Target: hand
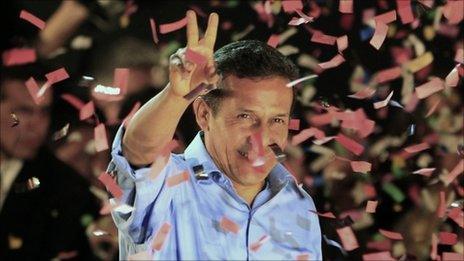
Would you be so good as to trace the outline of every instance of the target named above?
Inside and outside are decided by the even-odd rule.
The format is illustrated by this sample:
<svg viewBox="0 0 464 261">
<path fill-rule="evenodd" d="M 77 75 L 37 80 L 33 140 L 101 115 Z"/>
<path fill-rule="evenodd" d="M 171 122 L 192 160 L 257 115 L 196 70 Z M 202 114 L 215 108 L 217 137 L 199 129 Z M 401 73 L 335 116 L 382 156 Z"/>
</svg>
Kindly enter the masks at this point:
<svg viewBox="0 0 464 261">
<path fill-rule="evenodd" d="M 219 76 L 216 74 L 213 55 L 214 51 L 214 46 L 216 39 L 219 18 L 216 13 L 212 13 L 209 17 L 207 29 L 203 39 L 199 40 L 199 35 L 196 14 L 190 10 L 187 13 L 187 47 L 179 49 L 177 52 L 170 57 L 169 76 L 170 81 L 169 86 L 171 92 L 176 96 L 183 97 L 202 83 L 210 84 L 214 84 L 219 80 Z M 189 49 L 205 57 L 207 61 L 206 66 L 203 68 L 191 62 L 186 60 L 185 53 L 187 49 Z"/>
</svg>

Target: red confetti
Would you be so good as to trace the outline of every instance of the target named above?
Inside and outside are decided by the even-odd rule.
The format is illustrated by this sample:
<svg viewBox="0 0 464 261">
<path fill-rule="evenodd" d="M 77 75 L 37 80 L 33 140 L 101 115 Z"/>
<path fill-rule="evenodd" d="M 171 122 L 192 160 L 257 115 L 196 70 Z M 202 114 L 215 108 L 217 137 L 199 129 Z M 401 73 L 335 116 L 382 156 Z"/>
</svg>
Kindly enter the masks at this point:
<svg viewBox="0 0 464 261">
<path fill-rule="evenodd" d="M 78 110 L 80 110 L 85 105 L 83 101 L 76 97 L 70 94 L 63 94 L 62 93 L 61 98 L 66 101 L 70 104 L 75 108 Z"/>
<path fill-rule="evenodd" d="M 51 85 L 58 82 L 62 81 L 68 78 L 69 78 L 69 76 L 65 69 L 66 68 L 61 68 L 46 74 L 47 82 Z"/>
<path fill-rule="evenodd" d="M 97 152 L 100 152 L 108 149 L 109 148 L 108 143 L 105 125 L 102 123 L 101 123 L 95 127 L 94 130 L 94 134 L 95 148 Z"/>
<path fill-rule="evenodd" d="M 356 238 L 354 233 L 351 228 L 352 227 L 346 226 L 348 227 L 341 228 L 336 230 L 338 235 L 342 242 L 343 248 L 348 251 L 351 251 L 358 248 L 360 246 L 359 245 Z"/>
<path fill-rule="evenodd" d="M 339 11 L 342 13 L 352 13 L 353 11 L 353 1 L 351 0 L 340 0 L 339 5 Z"/>
<path fill-rule="evenodd" d="M 221 218 L 220 223 L 220 227 L 227 232 L 231 232 L 235 234 L 236 234 L 239 232 L 240 228 L 235 222 L 231 220 L 224 216 L 224 217 Z"/>
<path fill-rule="evenodd" d="M 287 1 L 282 1 L 282 5 L 284 12 L 290 13 L 294 12 L 298 9 L 301 10 L 303 9 L 303 5 L 301 1 L 302 0 L 285 0 Z"/>
<path fill-rule="evenodd" d="M 46 24 L 45 23 L 42 19 L 39 18 L 25 10 L 22 10 L 20 13 L 20 18 L 25 20 L 29 22 L 37 27 L 42 30 L 44 29 Z"/>
<path fill-rule="evenodd" d="M 187 17 L 182 18 L 182 19 L 175 22 L 164 24 L 160 25 L 160 33 L 162 34 L 166 34 L 180 29 L 186 26 L 187 24 Z"/>
<path fill-rule="evenodd" d="M 84 120 L 90 118 L 93 114 L 94 116 L 95 111 L 95 107 L 93 101 L 91 101 L 86 104 L 80 109 L 79 116 L 80 120 Z"/>
<path fill-rule="evenodd" d="M 413 22 L 414 20 L 414 18 L 410 0 L 396 0 L 397 6 L 398 15 L 399 15 L 403 24 L 407 24 Z"/>
<path fill-rule="evenodd" d="M 157 33 L 155 20 L 152 18 L 149 19 L 150 25 L 150 26 L 152 34 L 152 38 L 156 45 L 159 41 L 159 39 Z"/>
<path fill-rule="evenodd" d="M 323 63 L 319 63 L 318 66 L 319 66 L 323 69 L 327 69 L 336 67 L 340 65 L 341 63 L 345 62 L 345 61 L 344 57 L 340 54 L 335 55 L 332 59 L 328 61 Z"/>
<path fill-rule="evenodd" d="M 98 178 L 105 186 L 108 190 L 114 197 L 119 198 L 123 195 L 123 191 L 122 190 L 117 184 L 113 178 L 106 172 L 103 172 Z"/>
<path fill-rule="evenodd" d="M 192 50 L 189 48 L 188 47 L 185 53 L 185 58 L 186 60 L 195 64 L 200 68 L 204 68 L 205 67 L 207 63 L 207 59 L 201 54 Z"/>
<path fill-rule="evenodd" d="M 367 203 L 366 208 L 366 212 L 369 213 L 374 213 L 376 212 L 377 204 L 378 206 L 378 201 L 373 201 L 369 200 Z"/>
<path fill-rule="evenodd" d="M 396 20 L 396 11 L 394 10 L 387 12 L 380 15 L 375 16 L 374 19 L 376 22 L 380 22 L 379 21 L 384 24 L 387 24 Z"/>
<path fill-rule="evenodd" d="M 428 143 L 424 142 L 419 144 L 409 146 L 405 148 L 404 147 L 404 152 L 405 151 L 409 153 L 415 153 L 428 149 L 430 147 Z"/>
<path fill-rule="evenodd" d="M 350 164 L 353 171 L 356 172 L 366 173 L 370 171 L 371 169 L 372 164 L 368 162 L 362 161 L 351 161 Z"/>
<path fill-rule="evenodd" d="M 337 39 L 337 37 L 329 35 L 327 35 L 319 31 L 315 31 L 311 38 L 311 42 L 314 42 L 329 45 L 333 45 L 336 43 Z"/>
<path fill-rule="evenodd" d="M 403 240 L 403 236 L 400 233 L 386 230 L 380 229 L 379 228 L 379 232 L 384 236 L 390 239 L 395 240 Z"/>
<path fill-rule="evenodd" d="M 288 129 L 293 130 L 299 130 L 300 128 L 300 119 L 290 119 L 289 125 Z"/>
<path fill-rule="evenodd" d="M 440 232 L 438 236 L 439 238 L 439 243 L 441 244 L 450 245 L 454 245 L 458 242 L 457 237 L 457 235 L 453 233 L 449 232 Z"/>
<path fill-rule="evenodd" d="M 270 36 L 267 42 L 268 45 L 274 48 L 276 48 L 279 43 L 280 39 L 279 35 L 275 34 L 274 34 Z"/>
<path fill-rule="evenodd" d="M 364 150 L 364 146 L 361 145 L 355 141 L 351 139 L 340 133 L 335 137 L 336 141 L 340 143 L 342 146 L 356 155 L 361 155 Z"/>
<path fill-rule="evenodd" d="M 151 247 L 153 250 L 160 251 L 162 248 L 168 236 L 171 229 L 171 225 L 167 222 L 166 222 L 162 224 L 162 225 L 156 233 L 154 237 L 152 242 Z"/>
<path fill-rule="evenodd" d="M 181 183 L 189 180 L 189 175 L 188 171 L 184 171 L 180 174 L 178 174 L 167 178 L 166 183 L 168 187 L 172 187 L 177 185 Z"/>
<path fill-rule="evenodd" d="M 388 26 L 384 23 L 380 21 L 376 21 L 375 26 L 375 31 L 373 36 L 370 42 L 371 45 L 378 50 L 379 50 L 383 43 L 386 37 L 388 29 Z"/>
<path fill-rule="evenodd" d="M 35 49 L 29 48 L 13 48 L 15 49 L 10 49 L 3 52 L 2 55 L 3 65 L 6 66 L 19 65 L 24 64 L 31 63 L 36 61 L 36 53 Z"/>
<path fill-rule="evenodd" d="M 444 82 L 440 79 L 436 77 L 430 81 L 415 88 L 415 92 L 418 98 L 421 99 L 427 98 L 429 96 L 444 89 Z"/>
<path fill-rule="evenodd" d="M 396 259 L 392 257 L 391 253 L 388 251 L 381 251 L 383 252 L 378 252 L 374 253 L 364 254 L 362 257 L 364 261 L 376 261 L 380 260 L 387 261 L 392 261 L 396 260 Z"/>
</svg>

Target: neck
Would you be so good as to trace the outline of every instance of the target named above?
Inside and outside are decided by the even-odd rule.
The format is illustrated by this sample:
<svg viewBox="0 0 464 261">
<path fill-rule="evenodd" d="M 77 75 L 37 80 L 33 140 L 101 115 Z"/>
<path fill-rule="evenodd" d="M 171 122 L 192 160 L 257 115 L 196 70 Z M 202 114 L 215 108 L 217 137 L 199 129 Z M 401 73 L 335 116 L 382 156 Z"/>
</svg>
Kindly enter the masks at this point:
<svg viewBox="0 0 464 261">
<path fill-rule="evenodd" d="M 232 181 L 234 187 L 238 195 L 247 202 L 248 205 L 251 206 L 255 198 L 260 191 L 264 189 L 265 184 L 265 180 L 260 184 L 249 186 L 245 186 Z"/>
</svg>

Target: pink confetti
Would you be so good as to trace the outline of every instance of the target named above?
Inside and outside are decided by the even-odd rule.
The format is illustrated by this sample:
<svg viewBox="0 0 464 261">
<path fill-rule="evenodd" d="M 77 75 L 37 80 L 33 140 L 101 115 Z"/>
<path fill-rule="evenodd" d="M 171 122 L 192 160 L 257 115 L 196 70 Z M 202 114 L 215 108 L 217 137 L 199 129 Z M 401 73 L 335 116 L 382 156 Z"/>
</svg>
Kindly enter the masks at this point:
<svg viewBox="0 0 464 261">
<path fill-rule="evenodd" d="M 195 64 L 200 68 L 204 68 L 205 67 L 207 63 L 207 59 L 201 54 L 192 50 L 189 48 L 186 49 L 185 56 L 186 60 Z"/>
<path fill-rule="evenodd" d="M 276 48 L 279 43 L 280 39 L 279 35 L 275 34 L 274 34 L 270 36 L 267 42 L 268 45 L 274 48 Z"/>
<path fill-rule="evenodd" d="M 329 35 L 327 35 L 319 31 L 315 31 L 312 36 L 311 38 L 311 42 L 314 42 L 329 45 L 333 45 L 336 43 L 337 39 L 337 37 Z"/>
<path fill-rule="evenodd" d="M 94 115 L 95 111 L 95 107 L 93 101 L 90 101 L 81 108 L 79 114 L 79 118 L 80 120 L 84 120 L 89 118 Z"/>
<path fill-rule="evenodd" d="M 433 114 L 438 107 L 439 103 L 440 105 L 441 100 L 437 100 L 431 107 L 426 114 L 425 117 L 426 118 Z"/>
<path fill-rule="evenodd" d="M 304 18 L 298 17 L 300 18 L 296 17 L 293 17 L 291 21 L 289 21 L 288 25 L 295 26 L 301 25 L 302 24 L 310 22 Z"/>
<path fill-rule="evenodd" d="M 319 63 L 318 66 L 319 66 L 323 69 L 327 69 L 336 67 L 338 66 L 345 61 L 344 57 L 340 54 L 335 55 L 332 59 L 328 61 L 323 63 Z"/>
<path fill-rule="evenodd" d="M 51 85 L 58 82 L 62 81 L 68 78 L 69 78 L 69 76 L 65 69 L 66 68 L 61 68 L 46 74 L 47 82 Z"/>
<path fill-rule="evenodd" d="M 46 24 L 45 23 L 42 19 L 39 18 L 25 10 L 21 10 L 20 14 L 20 18 L 25 20 L 29 22 L 37 27 L 42 30 L 44 29 Z"/>
<path fill-rule="evenodd" d="M 43 96 L 40 96 L 40 97 L 37 95 L 39 91 L 39 87 L 37 83 L 33 77 L 30 77 L 25 83 L 26 87 L 34 102 L 38 105 L 43 101 Z"/>
<path fill-rule="evenodd" d="M 396 0 L 397 6 L 398 15 L 399 15 L 403 24 L 407 24 L 413 22 L 414 20 L 414 18 L 411 5 L 411 1 L 409 0 Z"/>
<path fill-rule="evenodd" d="M 454 245 L 456 244 L 458 240 L 457 239 L 457 235 L 453 233 L 449 232 L 440 232 L 438 236 L 440 245 L 441 244 L 450 245 Z"/>
<path fill-rule="evenodd" d="M 351 161 L 350 164 L 353 171 L 356 172 L 366 173 L 370 171 L 371 171 L 371 163 L 363 161 Z"/>
<path fill-rule="evenodd" d="M 114 73 L 113 85 L 114 87 L 118 87 L 120 90 L 120 95 L 125 95 L 126 91 L 127 91 L 129 76 L 130 70 L 127 68 L 115 68 Z"/>
<path fill-rule="evenodd" d="M 254 252 L 258 251 L 261 247 L 262 245 L 268 241 L 269 241 L 270 237 L 271 236 L 265 235 L 263 235 L 258 241 L 251 244 L 250 246 L 250 250 Z"/>
<path fill-rule="evenodd" d="M 358 99 L 366 99 L 372 97 L 375 93 L 376 91 L 373 89 L 369 87 L 367 87 L 359 91 L 354 94 L 348 96 L 348 97 Z"/>
<path fill-rule="evenodd" d="M 446 204 L 445 192 L 444 191 L 440 191 L 439 196 L 439 203 L 437 209 L 437 215 L 439 218 L 443 218 L 445 216 Z"/>
<path fill-rule="evenodd" d="M 369 213 L 374 213 L 376 212 L 377 204 L 378 206 L 378 201 L 373 201 L 369 200 L 367 203 L 366 208 L 366 212 Z"/>
<path fill-rule="evenodd" d="M 375 79 L 378 84 L 380 84 L 399 78 L 401 75 L 401 71 L 402 73 L 401 67 L 397 66 L 398 67 L 395 67 L 387 69 L 380 71 L 376 74 Z"/>
<path fill-rule="evenodd" d="M 383 43 L 386 37 L 388 29 L 388 27 L 386 24 L 379 21 L 376 21 L 375 31 L 373 36 L 370 42 L 371 45 L 378 50 L 379 50 Z"/>
<path fill-rule="evenodd" d="M 443 252 L 442 255 L 442 261 L 449 261 L 464 260 L 464 255 L 459 253 L 451 252 Z"/>
<path fill-rule="evenodd" d="M 227 232 L 231 232 L 235 234 L 236 234 L 239 232 L 240 228 L 235 222 L 224 216 L 224 217 L 221 218 L 220 223 L 220 227 Z"/>
<path fill-rule="evenodd" d="M 162 34 L 166 34 L 180 29 L 186 26 L 187 24 L 187 17 L 185 17 L 175 22 L 163 24 L 159 27 L 161 35 Z"/>
<path fill-rule="evenodd" d="M 6 66 L 19 65 L 24 64 L 31 63 L 36 61 L 36 53 L 35 49 L 29 48 L 13 48 L 15 49 L 10 49 L 3 52 L 2 55 L 3 65 Z"/>
<path fill-rule="evenodd" d="M 183 182 L 184 182 L 188 181 L 190 176 L 189 175 L 188 171 L 184 171 L 180 174 L 178 174 L 167 178 L 166 183 L 168 187 L 172 187 L 177 185 Z"/>
<path fill-rule="evenodd" d="M 430 257 L 432 260 L 436 260 L 437 256 L 438 239 L 438 238 L 435 233 L 432 233 L 432 240 L 431 244 L 432 244 L 430 253 Z"/>
<path fill-rule="evenodd" d="M 464 172 L 464 159 L 460 161 L 459 161 L 457 165 L 454 167 L 452 171 L 447 174 L 441 176 L 440 179 L 447 185 L 449 185 L 457 176 L 463 172 Z"/>
<path fill-rule="evenodd" d="M 312 127 L 305 129 L 296 135 L 292 137 L 291 143 L 294 147 L 295 146 L 308 139 L 313 136 L 316 136 L 317 139 L 323 139 L 325 136 L 324 132 L 323 132 L 316 128 Z"/>
<path fill-rule="evenodd" d="M 78 98 L 70 94 L 63 94 L 62 93 L 61 98 L 66 101 L 70 104 L 75 108 L 78 110 L 80 110 L 85 105 L 83 101 Z"/>
<path fill-rule="evenodd" d="M 105 125 L 102 123 L 101 123 L 94 128 L 94 132 L 95 148 L 97 152 L 100 152 L 108 149 L 109 148 L 108 143 Z"/>
<path fill-rule="evenodd" d="M 386 230 L 380 229 L 379 230 L 380 234 L 381 234 L 386 237 L 393 240 L 403 240 L 403 236 L 400 233 Z"/>
<path fill-rule="evenodd" d="M 157 33 L 155 20 L 152 18 L 149 19 L 152 34 L 152 38 L 155 44 L 157 44 L 159 41 L 158 35 Z"/>
<path fill-rule="evenodd" d="M 121 188 L 119 187 L 115 181 L 107 172 L 103 172 L 98 178 L 105 186 L 112 195 L 116 198 L 120 198 L 123 194 L 123 192 Z"/>
<path fill-rule="evenodd" d="M 335 138 L 337 142 L 338 142 L 345 148 L 353 153 L 358 156 L 361 155 L 364 150 L 364 146 L 351 139 L 340 133 Z"/>
<path fill-rule="evenodd" d="M 351 0 L 340 0 L 339 5 L 339 11 L 342 13 L 353 13 L 353 1 Z"/>
<path fill-rule="evenodd" d="M 452 220 L 457 223 L 456 224 L 462 228 L 464 228 L 464 214 L 463 210 L 462 210 L 458 208 L 453 208 L 449 211 L 448 216 Z"/>
<path fill-rule="evenodd" d="M 171 225 L 167 222 L 166 222 L 162 224 L 162 225 L 156 233 L 151 244 L 151 247 L 153 250 L 160 251 L 162 248 L 166 239 L 168 236 L 171 229 Z"/>
<path fill-rule="evenodd" d="M 290 119 L 289 125 L 288 129 L 293 130 L 299 130 L 300 128 L 300 119 Z"/>
<path fill-rule="evenodd" d="M 310 257 L 309 253 L 304 253 L 302 254 L 298 254 L 295 259 L 297 260 L 295 261 L 307 261 L 311 260 Z"/>
<path fill-rule="evenodd" d="M 373 104 L 375 109 L 379 109 L 385 107 L 389 102 L 393 95 L 394 91 L 391 91 L 390 93 L 385 100 L 377 102 L 376 102 Z"/>
<path fill-rule="evenodd" d="M 464 12 L 461 10 L 464 10 L 464 1 L 460 0 L 448 0 L 443 8 L 443 16 L 447 18 L 449 24 L 457 24 L 462 21 L 464 16 Z"/>
<path fill-rule="evenodd" d="M 415 88 L 415 92 L 417 96 L 419 99 L 423 99 L 428 97 L 431 95 L 444 89 L 444 83 L 440 78 L 436 77 L 433 78 L 433 79 L 428 82 L 421 85 Z"/>
<path fill-rule="evenodd" d="M 363 254 L 362 259 L 363 257 L 363 261 L 376 261 L 380 260 L 387 261 L 392 261 L 396 260 L 396 259 L 392 257 L 391 253 L 388 251 L 384 251 L 380 252 L 366 254 Z"/>
<path fill-rule="evenodd" d="M 404 147 L 404 152 L 405 151 L 409 153 L 416 153 L 427 149 L 431 146 L 428 143 L 424 142 L 419 144 L 409 146 L 405 148 Z"/>
<path fill-rule="evenodd" d="M 414 171 L 413 174 L 417 174 L 422 175 L 427 177 L 431 177 L 430 176 L 436 168 L 421 168 L 421 169 Z"/>
<path fill-rule="evenodd" d="M 380 22 L 384 24 L 387 24 L 396 20 L 396 11 L 394 10 L 387 12 L 380 15 L 375 16 L 374 19 L 377 22 L 375 23 Z"/>
<path fill-rule="evenodd" d="M 345 36 L 338 37 L 336 41 L 339 54 L 340 53 L 342 53 L 348 46 L 348 39 L 347 35 L 343 35 Z"/>
<path fill-rule="evenodd" d="M 358 248 L 360 246 L 359 245 L 353 231 L 352 231 L 351 227 L 347 226 L 348 227 L 341 228 L 336 230 L 338 235 L 342 242 L 343 248 L 348 251 L 350 251 Z"/>
<path fill-rule="evenodd" d="M 287 1 L 282 1 L 282 5 L 284 12 L 289 13 L 295 12 L 297 9 L 301 10 L 303 9 L 303 5 L 301 1 L 302 0 L 285 0 Z"/>
</svg>

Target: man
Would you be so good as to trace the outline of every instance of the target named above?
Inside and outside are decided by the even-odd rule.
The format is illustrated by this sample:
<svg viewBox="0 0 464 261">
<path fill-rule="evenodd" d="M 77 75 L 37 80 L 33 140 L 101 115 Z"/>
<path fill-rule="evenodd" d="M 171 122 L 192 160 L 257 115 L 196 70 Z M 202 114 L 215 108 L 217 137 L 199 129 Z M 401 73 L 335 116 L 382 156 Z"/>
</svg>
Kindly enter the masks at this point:
<svg viewBox="0 0 464 261">
<path fill-rule="evenodd" d="M 44 147 L 50 121 L 50 108 L 52 100 L 52 92 L 50 88 L 39 98 L 40 102 L 36 104 L 25 85 L 26 80 L 30 77 L 44 76 L 40 66 L 34 65 L 2 68 L 0 84 L 0 225 L 0 260 L 29 260 L 36 259 L 41 260 L 77 258 L 86 259 L 93 258 L 85 232 L 85 225 L 98 215 L 99 204 L 91 193 L 85 180 L 69 167 L 55 158 L 51 152 Z"/>
<path fill-rule="evenodd" d="M 316 211 L 311 197 L 300 189 L 286 169 L 278 163 L 271 147 L 284 148 L 287 141 L 289 119 L 293 100 L 293 91 L 285 85 L 297 76 L 296 66 L 276 50 L 259 41 L 243 41 L 230 44 L 220 49 L 213 55 L 219 16 L 214 13 L 210 15 L 204 38 L 199 40 L 195 12 L 187 11 L 187 48 L 206 57 L 208 63 L 204 67 L 186 60 L 186 49 L 181 49 L 171 57 L 170 70 L 170 81 L 166 88 L 142 107 L 127 126 L 127 130 L 121 128 L 114 142 L 111 164 L 107 170 L 117 176 L 117 182 L 124 192 L 118 202 L 134 206 L 133 212 L 126 214 L 112 212 L 120 233 L 120 259 L 126 259 L 135 253 L 138 257 L 159 260 L 281 260 L 302 259 L 321 260 L 321 238 L 317 215 L 309 211 Z M 165 147 L 171 140 L 181 115 L 192 101 L 183 97 L 201 84 L 218 84 L 218 88 L 193 100 L 193 104 L 196 120 L 202 131 L 195 138 L 182 155 L 171 154 L 164 159 Z M 256 154 L 257 141 L 260 137 L 262 142 L 261 152 Z"/>
</svg>

